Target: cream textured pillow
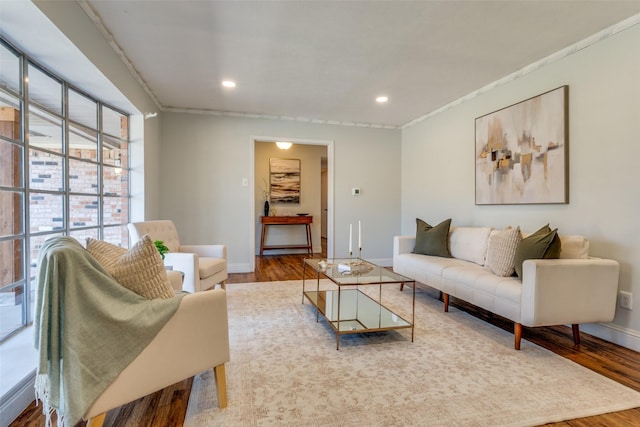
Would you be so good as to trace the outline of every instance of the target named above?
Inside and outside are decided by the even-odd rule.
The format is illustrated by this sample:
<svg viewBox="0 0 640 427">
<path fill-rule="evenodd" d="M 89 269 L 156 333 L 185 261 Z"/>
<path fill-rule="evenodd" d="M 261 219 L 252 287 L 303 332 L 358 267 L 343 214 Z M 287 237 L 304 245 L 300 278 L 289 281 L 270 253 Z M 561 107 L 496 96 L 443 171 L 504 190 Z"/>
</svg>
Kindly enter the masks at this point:
<svg viewBox="0 0 640 427">
<path fill-rule="evenodd" d="M 515 268 L 515 258 L 516 250 L 522 238 L 521 232 L 519 227 L 514 228 L 508 227 L 502 230 L 494 230 L 489 237 L 487 256 L 487 260 L 486 264 L 494 274 L 504 277 L 513 275 Z"/>
<path fill-rule="evenodd" d="M 102 266 L 105 270 L 111 274 L 111 272 L 116 263 L 127 251 L 127 249 L 113 244 L 111 243 L 91 238 L 86 238 L 86 249 Z"/>
<path fill-rule="evenodd" d="M 161 257 L 149 235 L 145 235 L 128 250 L 118 247 L 107 242 L 100 242 L 99 246 L 94 239 L 87 239 L 87 249 L 99 261 L 118 283 L 132 291 L 148 299 L 173 297 L 175 293 L 171 286 Z M 101 253 L 97 256 L 92 252 L 97 250 Z M 108 256 L 117 256 L 117 259 L 109 259 Z"/>
</svg>

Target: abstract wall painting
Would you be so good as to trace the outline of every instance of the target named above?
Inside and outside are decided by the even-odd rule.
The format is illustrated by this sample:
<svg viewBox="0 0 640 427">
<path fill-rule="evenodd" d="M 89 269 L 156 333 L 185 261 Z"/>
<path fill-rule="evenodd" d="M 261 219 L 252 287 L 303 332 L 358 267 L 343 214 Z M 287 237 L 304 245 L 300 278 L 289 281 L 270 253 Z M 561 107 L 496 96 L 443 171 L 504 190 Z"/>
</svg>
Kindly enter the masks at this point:
<svg viewBox="0 0 640 427">
<path fill-rule="evenodd" d="M 300 185 L 301 181 L 300 166 L 301 163 L 299 159 L 290 159 L 270 158 L 270 199 L 272 204 L 300 204 Z"/>
<path fill-rule="evenodd" d="M 478 118 L 475 121 L 475 168 L 476 205 L 529 204 L 568 204 L 568 86 L 563 86 Z"/>
</svg>

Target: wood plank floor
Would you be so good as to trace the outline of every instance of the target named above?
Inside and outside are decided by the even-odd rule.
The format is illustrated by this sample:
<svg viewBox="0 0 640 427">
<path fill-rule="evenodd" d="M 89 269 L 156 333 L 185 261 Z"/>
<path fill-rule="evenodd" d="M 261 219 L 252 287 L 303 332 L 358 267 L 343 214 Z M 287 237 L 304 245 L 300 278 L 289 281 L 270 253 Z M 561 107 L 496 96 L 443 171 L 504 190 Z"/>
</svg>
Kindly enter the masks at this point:
<svg viewBox="0 0 640 427">
<path fill-rule="evenodd" d="M 582 333 L 580 346 L 574 347 L 571 329 L 563 326 L 539 328 L 523 328 L 523 338 L 537 344 L 590 369 L 636 390 L 640 391 L 640 354 L 592 336 Z M 182 426 L 190 392 L 192 379 L 187 379 L 108 413 L 104 425 L 123 427 Z M 227 284 L 284 280 L 299 280 L 302 276 L 303 255 L 272 256 L 256 257 L 256 269 L 255 273 L 239 274 L 230 274 Z M 608 426 L 608 427 L 640 425 L 640 408 L 630 410 L 555 423 L 547 425 L 561 427 Z M 508 331 L 513 331 L 513 323 L 480 309 L 452 298 L 451 304 Z M 10 426 L 43 427 L 45 423 L 41 408 L 32 403 Z M 83 427 L 86 423 L 79 423 L 76 427 Z M 315 275 L 309 272 L 308 277 L 312 279 Z"/>
</svg>

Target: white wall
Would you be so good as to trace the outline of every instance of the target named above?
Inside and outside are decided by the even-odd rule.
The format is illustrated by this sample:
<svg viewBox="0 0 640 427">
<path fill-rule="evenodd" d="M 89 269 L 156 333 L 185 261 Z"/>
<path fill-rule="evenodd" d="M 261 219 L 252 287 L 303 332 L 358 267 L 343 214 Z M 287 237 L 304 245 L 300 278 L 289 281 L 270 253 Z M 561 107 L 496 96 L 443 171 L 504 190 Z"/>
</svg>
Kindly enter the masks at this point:
<svg viewBox="0 0 640 427">
<path fill-rule="evenodd" d="M 335 233 L 334 256 L 347 256 L 349 223 L 357 224 L 360 219 L 363 225 L 363 257 L 390 265 L 392 253 L 392 237 L 399 232 L 400 204 L 400 161 L 401 131 L 394 130 L 315 124 L 302 122 L 241 118 L 181 113 L 164 113 L 162 118 L 161 165 L 161 211 L 164 216 L 175 221 L 183 240 L 190 243 L 222 242 L 228 245 L 229 272 L 247 272 L 255 254 L 251 249 L 255 244 L 259 207 L 255 205 L 252 187 L 242 187 L 242 178 L 248 178 L 251 184 L 254 168 L 253 162 L 254 136 L 264 136 L 334 141 L 334 193 L 333 208 Z M 362 195 L 357 197 L 351 196 L 351 187 L 361 187 Z"/>
<path fill-rule="evenodd" d="M 583 330 L 640 351 L 640 222 L 637 215 L 640 210 L 640 143 L 640 25 L 636 25 L 609 38 L 425 120 L 403 130 L 402 155 L 402 234 L 414 234 L 416 216 L 432 223 L 451 217 L 453 225 L 488 225 L 496 227 L 519 224 L 523 230 L 532 231 L 549 222 L 563 234 L 582 234 L 590 239 L 592 256 L 616 259 L 621 264 L 620 289 L 633 292 L 635 298 L 633 311 L 618 309 L 614 322 L 609 325 L 587 325 Z M 476 206 L 474 188 L 474 120 L 478 117 L 563 85 L 569 85 L 569 205 Z"/>
</svg>

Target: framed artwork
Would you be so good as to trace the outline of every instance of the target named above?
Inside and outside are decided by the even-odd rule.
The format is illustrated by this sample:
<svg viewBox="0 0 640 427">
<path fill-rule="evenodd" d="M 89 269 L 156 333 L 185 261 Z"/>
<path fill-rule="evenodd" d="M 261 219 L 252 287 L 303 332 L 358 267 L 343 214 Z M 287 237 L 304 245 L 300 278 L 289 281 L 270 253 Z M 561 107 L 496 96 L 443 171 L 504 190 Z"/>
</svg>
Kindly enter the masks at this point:
<svg viewBox="0 0 640 427">
<path fill-rule="evenodd" d="M 527 204 L 568 204 L 568 86 L 563 86 L 486 115 L 475 119 L 475 205 Z"/>
<path fill-rule="evenodd" d="M 270 199 L 272 204 L 300 204 L 300 181 L 301 183 L 300 167 L 301 163 L 299 159 L 290 159 L 270 158 L 270 165 L 269 172 L 270 178 Z"/>
</svg>

